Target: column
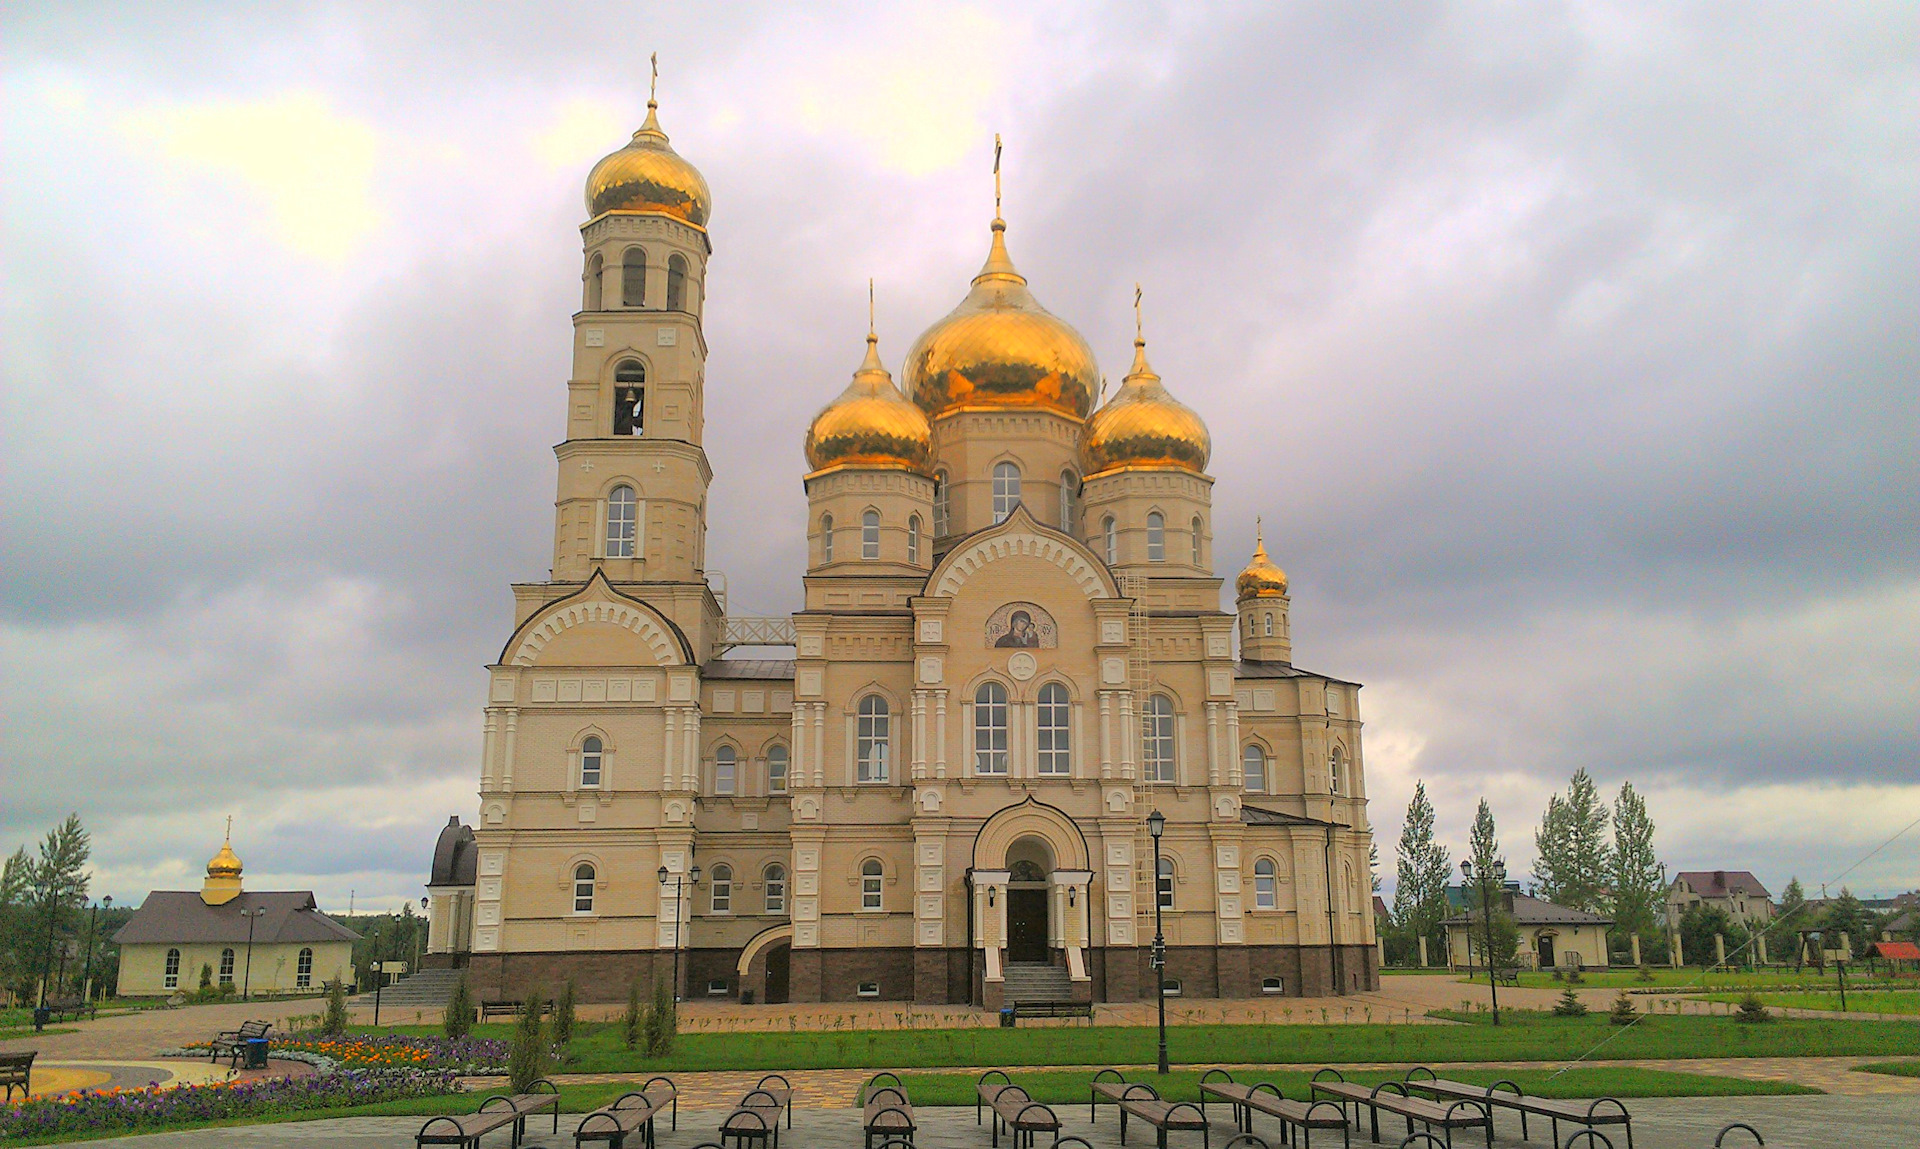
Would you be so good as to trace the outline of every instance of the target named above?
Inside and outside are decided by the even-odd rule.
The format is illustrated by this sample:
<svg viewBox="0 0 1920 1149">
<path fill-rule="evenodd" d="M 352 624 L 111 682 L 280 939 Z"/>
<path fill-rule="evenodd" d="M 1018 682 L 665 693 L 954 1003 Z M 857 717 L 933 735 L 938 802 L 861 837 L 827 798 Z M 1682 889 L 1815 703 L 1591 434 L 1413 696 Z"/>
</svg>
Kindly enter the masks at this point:
<svg viewBox="0 0 1920 1149">
<path fill-rule="evenodd" d="M 1220 760 L 1220 728 L 1221 720 L 1219 702 L 1208 701 L 1206 706 L 1208 786 L 1221 786 L 1224 774 Z"/>
<path fill-rule="evenodd" d="M 911 701 L 911 777 L 915 782 L 927 778 L 927 692 L 923 690 L 914 690 Z"/>
<path fill-rule="evenodd" d="M 1224 704 L 1227 730 L 1227 766 L 1229 786 L 1236 789 L 1242 788 L 1245 782 L 1243 774 L 1242 763 L 1241 739 L 1237 701 L 1230 701 Z"/>
<path fill-rule="evenodd" d="M 1090 943 L 1089 924 L 1093 908 L 1089 902 L 1092 871 L 1055 870 L 1051 875 L 1050 944 L 1065 950 L 1071 982 L 1091 984 L 1086 958 L 1086 950 Z"/>
<path fill-rule="evenodd" d="M 976 870 L 972 872 L 974 906 L 974 947 L 984 952 L 986 972 L 983 980 L 996 986 L 1003 981 L 1003 950 L 1006 943 L 1006 896 L 1010 872 L 1005 870 Z M 989 1005 L 998 1005 L 991 999 L 994 995 L 990 994 Z"/>
<path fill-rule="evenodd" d="M 1111 779 L 1114 775 L 1113 731 L 1113 693 L 1109 691 L 1101 691 L 1098 698 L 1099 708 L 1100 740 L 1100 777 L 1104 780 Z"/>
<path fill-rule="evenodd" d="M 935 777 L 941 779 L 948 777 L 947 749 L 948 745 L 947 722 L 947 704 L 948 692 L 945 688 L 934 691 L 935 719 L 935 738 L 934 759 Z"/>
<path fill-rule="evenodd" d="M 506 713 L 506 727 L 501 786 L 502 790 L 509 791 L 513 789 L 516 752 L 518 709 L 508 709 Z"/>
</svg>

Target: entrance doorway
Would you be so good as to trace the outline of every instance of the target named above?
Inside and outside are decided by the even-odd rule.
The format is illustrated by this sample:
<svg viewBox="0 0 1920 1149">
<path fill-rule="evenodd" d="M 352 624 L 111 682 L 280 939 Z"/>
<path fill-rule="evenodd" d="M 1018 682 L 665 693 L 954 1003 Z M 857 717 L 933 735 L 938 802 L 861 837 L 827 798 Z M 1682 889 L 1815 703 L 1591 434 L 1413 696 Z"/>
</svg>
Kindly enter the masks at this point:
<svg viewBox="0 0 1920 1149">
<path fill-rule="evenodd" d="M 766 984 L 764 1001 L 769 1004 L 786 1003 L 789 999 L 790 945 L 778 944 L 769 949 L 766 956 Z"/>
<path fill-rule="evenodd" d="M 1007 891 L 1007 911 L 1008 933 L 1007 961 L 1012 962 L 1045 962 L 1049 960 L 1047 890 L 1014 888 Z"/>
<path fill-rule="evenodd" d="M 1536 939 L 1537 964 L 1540 969 L 1552 969 L 1555 963 L 1554 935 L 1541 934 Z"/>
</svg>

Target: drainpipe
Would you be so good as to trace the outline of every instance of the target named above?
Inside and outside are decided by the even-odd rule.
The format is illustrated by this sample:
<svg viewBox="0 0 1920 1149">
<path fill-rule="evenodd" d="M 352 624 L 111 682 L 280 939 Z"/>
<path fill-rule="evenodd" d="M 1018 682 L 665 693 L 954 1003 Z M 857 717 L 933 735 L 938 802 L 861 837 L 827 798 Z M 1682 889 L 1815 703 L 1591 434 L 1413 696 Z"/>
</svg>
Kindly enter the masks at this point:
<svg viewBox="0 0 1920 1149">
<path fill-rule="evenodd" d="M 1336 918 L 1333 899 L 1332 868 L 1333 824 L 1329 823 L 1325 828 L 1326 834 L 1324 858 L 1327 916 L 1329 931 L 1329 952 L 1330 972 L 1335 984 L 1336 995 L 1345 996 L 1345 991 L 1335 934 Z"/>
<path fill-rule="evenodd" d="M 976 1005 L 982 1004 L 974 1000 L 975 945 L 973 936 L 974 930 L 974 891 L 973 867 L 969 866 L 964 875 L 967 892 L 966 975 L 969 1004 Z"/>
</svg>

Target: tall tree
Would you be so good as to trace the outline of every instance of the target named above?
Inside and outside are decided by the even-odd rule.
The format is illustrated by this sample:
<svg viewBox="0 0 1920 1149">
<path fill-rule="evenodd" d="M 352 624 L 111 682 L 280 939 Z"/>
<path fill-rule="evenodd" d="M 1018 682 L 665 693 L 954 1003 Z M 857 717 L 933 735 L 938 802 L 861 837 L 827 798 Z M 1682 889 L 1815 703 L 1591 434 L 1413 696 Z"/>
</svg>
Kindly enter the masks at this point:
<svg viewBox="0 0 1920 1149">
<path fill-rule="evenodd" d="M 7 859 L 0 871 L 0 987 L 10 988 L 23 996 L 29 992 L 38 967 L 32 964 L 32 861 L 23 845 Z"/>
<path fill-rule="evenodd" d="M 1655 854 L 1653 843 L 1654 827 L 1644 801 L 1629 782 L 1623 784 L 1615 803 L 1613 821 L 1613 847 L 1610 859 L 1611 910 L 1614 920 L 1613 934 L 1624 944 L 1631 936 L 1639 936 L 1644 944 L 1659 934 L 1659 918 L 1656 911 L 1664 898 L 1663 881 L 1664 874 Z"/>
<path fill-rule="evenodd" d="M 1574 773 L 1565 799 L 1553 794 L 1534 840 L 1539 858 L 1535 869 L 1540 895 L 1550 902 L 1592 913 L 1602 908 L 1612 850 L 1606 838 L 1610 815 L 1584 767 Z"/>
<path fill-rule="evenodd" d="M 1862 904 L 1849 888 L 1843 886 L 1840 896 L 1826 905 L 1820 925 L 1827 933 L 1824 946 L 1830 950 L 1839 948 L 1839 934 L 1846 934 L 1852 957 L 1857 957 L 1864 954 L 1866 947 L 1874 941 L 1875 915 Z"/>
<path fill-rule="evenodd" d="M 1481 798 L 1470 835 L 1469 851 L 1473 865 L 1473 878 L 1468 884 L 1469 904 L 1474 907 L 1474 915 L 1491 914 L 1491 924 L 1490 929 L 1493 936 L 1492 964 L 1501 967 L 1511 966 L 1516 962 L 1517 934 L 1511 915 L 1505 911 L 1505 893 L 1498 876 L 1504 869 L 1505 860 L 1500 851 L 1495 823 L 1488 800 Z M 1483 900 L 1483 891 L 1491 896 L 1490 904 Z"/>
<path fill-rule="evenodd" d="M 1435 812 L 1422 782 L 1417 782 L 1397 849 L 1397 884 L 1393 915 L 1395 922 L 1417 948 L 1417 938 L 1426 937 L 1437 943 L 1441 937 L 1440 923 L 1451 913 L 1446 891 L 1451 875 L 1451 861 L 1448 851 L 1435 837 Z"/>
<path fill-rule="evenodd" d="M 32 866 L 30 880 L 35 936 L 32 940 L 39 967 L 35 975 L 44 979 L 53 976 L 53 958 L 68 917 L 85 902 L 88 884 L 85 867 L 90 854 L 90 838 L 76 814 L 71 814 L 61 825 L 48 833 Z"/>
</svg>

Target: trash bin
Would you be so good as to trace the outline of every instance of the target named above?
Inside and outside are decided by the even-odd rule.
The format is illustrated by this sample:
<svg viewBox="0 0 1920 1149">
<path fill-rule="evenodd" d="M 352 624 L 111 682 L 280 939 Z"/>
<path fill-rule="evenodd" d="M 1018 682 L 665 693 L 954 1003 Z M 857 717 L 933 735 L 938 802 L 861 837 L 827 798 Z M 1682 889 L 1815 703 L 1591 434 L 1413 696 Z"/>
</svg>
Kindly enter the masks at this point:
<svg viewBox="0 0 1920 1149">
<path fill-rule="evenodd" d="M 261 1038 L 247 1040 L 243 1061 L 243 1067 L 250 1070 L 257 1069 L 263 1070 L 267 1068 L 269 1043 L 267 1039 Z"/>
<path fill-rule="evenodd" d="M 1016 1024 L 1016 1016 L 1014 1008 L 1010 1005 L 1002 1007 L 999 1013 L 1000 1026 L 1004 1028 L 1014 1028 Z"/>
<path fill-rule="evenodd" d="M 43 1031 L 50 1019 L 51 1010 L 43 1005 L 35 1008 L 32 1013 L 32 1022 L 34 1030 L 38 1032 Z"/>
</svg>

